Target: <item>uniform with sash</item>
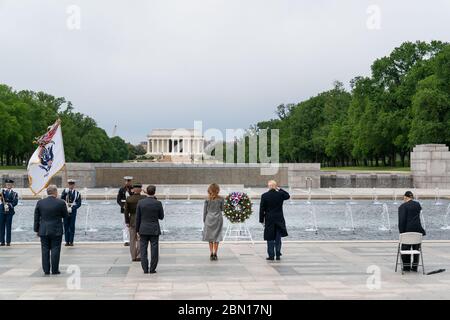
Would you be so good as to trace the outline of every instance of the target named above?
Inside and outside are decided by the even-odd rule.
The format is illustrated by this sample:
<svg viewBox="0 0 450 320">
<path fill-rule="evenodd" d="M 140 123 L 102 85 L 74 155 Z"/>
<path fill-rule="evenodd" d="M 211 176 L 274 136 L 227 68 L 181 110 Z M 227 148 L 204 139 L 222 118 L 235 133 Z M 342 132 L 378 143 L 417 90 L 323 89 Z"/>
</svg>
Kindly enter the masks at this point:
<svg viewBox="0 0 450 320">
<path fill-rule="evenodd" d="M 124 213 L 125 223 L 129 225 L 130 243 L 130 249 L 131 257 L 133 261 L 137 261 L 140 257 L 140 249 L 139 242 L 137 238 L 136 225 L 135 226 L 136 215 L 136 211 L 137 205 L 139 201 L 147 197 L 144 195 L 138 194 L 134 194 L 127 198 L 126 203 L 124 209 Z"/>
<path fill-rule="evenodd" d="M 129 196 L 133 195 L 132 188 L 131 186 L 125 186 L 120 188 L 117 197 L 117 202 L 121 209 L 121 211 L 122 215 L 125 211 L 125 207 L 126 201 Z M 123 231 L 123 241 L 126 245 L 129 241 L 130 237 L 128 228 L 125 223 L 125 221 L 124 220 Z"/>
<path fill-rule="evenodd" d="M 6 243 L 8 246 L 11 242 L 11 238 L 12 220 L 15 213 L 15 207 L 18 203 L 18 194 L 11 189 L 2 189 L 1 192 L 2 196 L 0 202 L 1 200 L 0 207 L 0 243 L 2 246 Z"/>
<path fill-rule="evenodd" d="M 65 201 L 67 205 L 68 209 L 69 216 L 64 219 L 64 230 L 65 240 L 66 244 L 73 244 L 74 240 L 76 219 L 77 214 L 77 210 L 81 207 L 82 201 L 80 192 L 74 189 L 70 190 L 71 189 L 67 188 L 63 190 L 61 195 L 61 199 Z"/>
</svg>

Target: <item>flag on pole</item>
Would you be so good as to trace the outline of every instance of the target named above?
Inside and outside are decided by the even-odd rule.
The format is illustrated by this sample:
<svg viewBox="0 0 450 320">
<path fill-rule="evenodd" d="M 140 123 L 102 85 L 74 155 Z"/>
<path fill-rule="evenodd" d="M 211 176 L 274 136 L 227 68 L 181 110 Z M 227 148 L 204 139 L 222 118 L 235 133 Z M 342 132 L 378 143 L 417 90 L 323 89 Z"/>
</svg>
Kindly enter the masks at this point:
<svg viewBox="0 0 450 320">
<path fill-rule="evenodd" d="M 31 190 L 35 195 L 38 194 L 47 187 L 52 177 L 64 168 L 65 164 L 65 157 L 61 125 L 61 121 L 58 119 L 53 125 L 49 127 L 47 133 L 36 139 L 35 143 L 38 144 L 38 147 L 30 159 L 28 165 L 28 172 L 29 186 Z"/>
</svg>

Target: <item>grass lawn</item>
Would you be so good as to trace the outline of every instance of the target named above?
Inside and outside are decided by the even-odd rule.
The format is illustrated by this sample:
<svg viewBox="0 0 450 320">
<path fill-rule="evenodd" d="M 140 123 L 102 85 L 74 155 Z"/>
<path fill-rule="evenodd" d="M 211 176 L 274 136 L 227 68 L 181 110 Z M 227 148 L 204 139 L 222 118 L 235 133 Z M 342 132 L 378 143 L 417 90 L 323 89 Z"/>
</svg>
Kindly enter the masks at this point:
<svg viewBox="0 0 450 320">
<path fill-rule="evenodd" d="M 26 168 L 27 167 L 19 166 L 0 166 L 0 170 L 25 170 Z"/>
<path fill-rule="evenodd" d="M 381 171 L 379 172 L 388 171 L 393 171 L 408 172 L 410 171 L 410 167 L 385 167 L 381 166 L 377 167 L 368 167 L 362 166 L 360 167 L 322 167 L 321 170 L 324 171 Z"/>
</svg>

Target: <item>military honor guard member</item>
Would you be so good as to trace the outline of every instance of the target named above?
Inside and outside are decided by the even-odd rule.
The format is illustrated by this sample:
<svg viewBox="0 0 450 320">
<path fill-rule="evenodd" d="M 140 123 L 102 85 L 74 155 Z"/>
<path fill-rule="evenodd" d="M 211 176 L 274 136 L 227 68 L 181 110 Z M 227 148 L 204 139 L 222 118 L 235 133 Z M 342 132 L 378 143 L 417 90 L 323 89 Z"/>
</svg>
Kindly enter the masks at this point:
<svg viewBox="0 0 450 320">
<path fill-rule="evenodd" d="M 140 246 L 137 235 L 136 226 L 136 208 L 139 201 L 146 198 L 146 196 L 142 194 L 142 184 L 138 183 L 135 183 L 132 190 L 133 194 L 126 199 L 124 210 L 125 224 L 129 228 L 130 240 L 130 249 L 131 257 L 132 261 L 140 261 Z"/>
<path fill-rule="evenodd" d="M 74 240 L 75 230 L 76 224 L 77 210 L 81 207 L 82 203 L 81 194 L 75 188 L 76 181 L 70 178 L 67 182 L 69 187 L 64 189 L 61 195 L 61 199 L 65 201 L 66 203 L 69 216 L 64 219 L 64 228 L 65 242 L 65 246 L 73 246 Z"/>
<path fill-rule="evenodd" d="M 133 177 L 129 176 L 125 176 L 124 179 L 124 185 L 121 189 L 120 187 L 117 197 L 117 202 L 120 207 L 121 213 L 124 214 L 125 210 L 125 206 L 127 198 L 133 194 L 132 189 L 132 183 Z M 125 246 L 129 246 L 130 237 L 128 228 L 125 223 L 125 219 L 124 221 L 123 228 L 123 241 Z"/>
<path fill-rule="evenodd" d="M 11 242 L 11 238 L 12 220 L 15 213 L 15 207 L 18 203 L 18 194 L 12 189 L 13 187 L 14 181 L 8 178 L 5 182 L 5 188 L 1 190 L 0 203 L 0 246 L 10 246 Z"/>
</svg>

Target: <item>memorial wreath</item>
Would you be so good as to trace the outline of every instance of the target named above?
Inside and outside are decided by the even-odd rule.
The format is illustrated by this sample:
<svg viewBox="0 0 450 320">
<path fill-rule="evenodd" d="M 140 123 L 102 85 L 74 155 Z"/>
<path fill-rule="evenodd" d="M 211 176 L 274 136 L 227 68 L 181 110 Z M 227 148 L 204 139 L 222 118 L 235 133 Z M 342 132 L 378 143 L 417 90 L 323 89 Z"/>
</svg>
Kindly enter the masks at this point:
<svg viewBox="0 0 450 320">
<path fill-rule="evenodd" d="M 250 199 L 246 193 L 238 192 L 232 192 L 225 198 L 224 205 L 224 216 L 232 223 L 242 223 L 250 217 L 252 213 L 252 204 Z"/>
</svg>

